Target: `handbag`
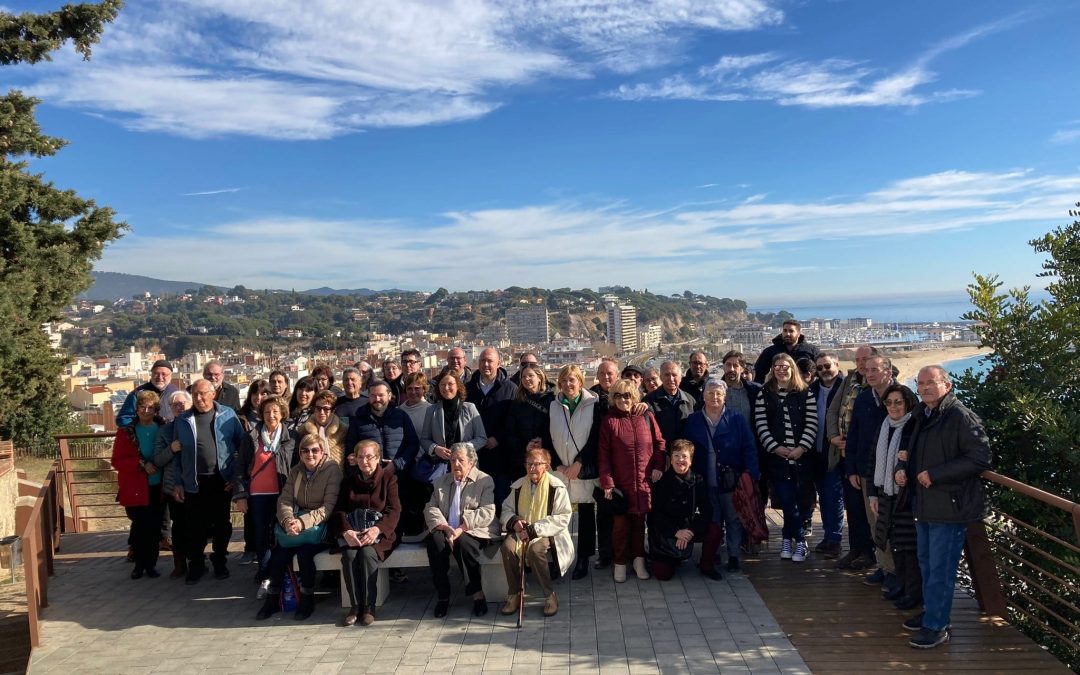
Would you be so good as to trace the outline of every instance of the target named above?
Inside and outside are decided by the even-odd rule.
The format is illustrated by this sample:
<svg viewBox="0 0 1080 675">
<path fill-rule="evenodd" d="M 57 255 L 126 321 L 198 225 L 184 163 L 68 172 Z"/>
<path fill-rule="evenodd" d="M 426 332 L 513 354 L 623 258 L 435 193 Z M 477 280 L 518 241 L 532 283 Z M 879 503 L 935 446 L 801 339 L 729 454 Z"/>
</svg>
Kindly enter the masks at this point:
<svg viewBox="0 0 1080 675">
<path fill-rule="evenodd" d="M 623 493 L 617 488 L 612 489 L 612 499 L 605 498 L 604 491 L 598 486 L 593 489 L 593 498 L 598 512 L 611 516 L 626 514 L 629 506 L 628 501 Z"/>
<path fill-rule="evenodd" d="M 312 527 L 306 528 L 296 535 L 291 535 L 286 533 L 280 522 L 275 523 L 275 534 L 278 545 L 289 548 L 295 548 L 307 544 L 317 544 L 322 543 L 325 535 L 326 522 L 324 521 Z M 298 518 L 306 512 L 297 509 L 294 513 L 294 517 Z"/>
<path fill-rule="evenodd" d="M 740 472 L 730 465 L 721 464 L 717 462 L 715 466 L 718 490 L 719 493 L 724 494 L 729 493 L 734 491 L 738 484 Z M 706 434 L 710 451 L 714 458 L 718 456 L 715 449 L 711 432 Z"/>
<path fill-rule="evenodd" d="M 357 508 L 346 516 L 347 521 L 350 529 L 361 532 L 376 526 L 378 522 L 382 520 L 384 514 L 378 510 L 366 508 Z"/>
<path fill-rule="evenodd" d="M 411 472 L 411 477 L 415 480 L 422 483 L 431 484 L 448 472 L 448 463 L 444 460 L 433 457 L 425 452 L 421 456 L 413 465 Z"/>
</svg>

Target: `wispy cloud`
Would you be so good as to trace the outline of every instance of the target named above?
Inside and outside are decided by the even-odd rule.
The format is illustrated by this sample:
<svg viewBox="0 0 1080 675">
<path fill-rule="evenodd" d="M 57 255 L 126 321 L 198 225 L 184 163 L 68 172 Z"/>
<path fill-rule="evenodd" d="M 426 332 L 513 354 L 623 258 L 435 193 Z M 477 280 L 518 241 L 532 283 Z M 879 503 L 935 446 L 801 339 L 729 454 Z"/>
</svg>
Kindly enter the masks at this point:
<svg viewBox="0 0 1080 675">
<path fill-rule="evenodd" d="M 101 268 L 176 278 L 191 274 L 186 261 L 198 258 L 209 236 L 225 251 L 234 247 L 262 263 L 242 280 L 249 286 L 274 286 L 282 273 L 295 275 L 297 285 L 361 287 L 380 279 L 398 279 L 396 286 L 427 289 L 437 277 L 450 288 L 443 261 L 484 258 L 500 261 L 498 265 L 474 265 L 462 283 L 471 287 L 498 288 L 512 285 L 595 286 L 626 278 L 628 261 L 632 261 L 633 277 L 666 292 L 699 285 L 705 273 L 712 283 L 746 281 L 737 271 L 761 272 L 790 267 L 791 247 L 828 239 L 853 243 L 977 228 L 995 224 L 1054 221 L 1080 188 L 1080 175 L 1040 175 L 1022 170 L 1002 172 L 949 171 L 900 180 L 846 199 L 825 198 L 807 202 L 771 201 L 761 194 L 726 208 L 691 207 L 643 210 L 625 203 L 525 205 L 517 208 L 454 211 L 435 216 L 429 222 L 366 219 L 334 220 L 274 216 L 221 223 L 196 231 L 176 230 L 149 238 L 133 233 L 107 250 Z M 366 235 L 392 230 L 396 236 L 384 240 L 378 256 L 369 255 Z M 535 249 L 537 233 L 542 231 L 545 250 L 558 252 L 539 263 L 520 252 Z M 200 278 L 200 282 L 233 284 L 236 278 Z M 324 261 L 316 270 L 305 262 L 312 258 Z M 165 249 L 172 254 L 164 259 L 152 253 Z M 437 248 L 438 256 L 424 254 Z"/>
<path fill-rule="evenodd" d="M 488 0 L 450 0 L 434 3 L 417 0 L 339 2 L 335 0 L 147 0 L 129 5 L 107 32 L 89 65 L 66 53 L 31 71 L 31 89 L 55 103 L 102 113 L 133 130 L 166 132 L 196 138 L 230 135 L 250 135 L 280 139 L 323 139 L 370 127 L 403 127 L 466 121 L 486 115 L 505 103 L 517 87 L 544 78 L 588 78 L 604 73 L 633 73 L 680 59 L 686 35 L 696 32 L 747 31 L 783 22 L 778 0 L 656 0 L 628 3 L 611 0 L 527 0 L 513 4 Z"/>
<path fill-rule="evenodd" d="M 658 81 L 623 85 L 607 93 L 608 97 L 633 101 L 675 99 L 706 101 L 771 101 L 780 105 L 816 108 L 893 106 L 916 106 L 974 96 L 979 92 L 961 89 L 928 90 L 938 77 L 930 67 L 932 62 L 948 52 L 959 49 L 977 39 L 1015 24 L 1019 15 L 980 26 L 937 43 L 915 57 L 909 65 L 890 73 L 859 60 L 833 58 L 817 61 L 786 57 L 776 52 L 723 56 L 713 64 L 700 67 L 689 73 L 676 73 Z"/>
<path fill-rule="evenodd" d="M 1052 135 L 1050 139 L 1052 143 L 1066 144 L 1075 142 L 1080 140 L 1080 120 L 1074 120 L 1063 128 L 1058 130 Z"/>
<path fill-rule="evenodd" d="M 245 188 L 236 187 L 238 188 L 226 188 L 213 190 L 199 191 L 187 193 L 184 193 L 180 196 L 204 196 L 234 193 L 239 192 Z"/>
</svg>

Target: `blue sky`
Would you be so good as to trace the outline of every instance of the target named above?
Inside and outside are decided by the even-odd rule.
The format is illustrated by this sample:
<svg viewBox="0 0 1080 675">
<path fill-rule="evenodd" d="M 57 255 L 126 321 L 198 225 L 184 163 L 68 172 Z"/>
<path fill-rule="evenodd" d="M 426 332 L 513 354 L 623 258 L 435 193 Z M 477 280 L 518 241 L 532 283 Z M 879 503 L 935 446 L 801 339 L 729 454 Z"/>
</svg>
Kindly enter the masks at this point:
<svg viewBox="0 0 1080 675">
<path fill-rule="evenodd" d="M 624 284 L 657 292 L 692 290 L 766 305 L 917 293 L 961 295 L 973 272 L 998 273 L 1007 285 L 1037 284 L 1040 259 L 1025 242 L 1068 221 L 1067 211 L 1080 197 L 1080 97 L 1076 85 L 1080 4 L 1068 2 L 905 2 L 737 0 L 443 2 L 350 2 L 270 0 L 140 0 L 130 2 L 87 63 L 67 48 L 51 64 L 3 69 L 8 83 L 42 97 L 39 117 L 46 131 L 72 141 L 59 155 L 35 164 L 52 180 L 115 208 L 133 229 L 107 251 L 98 269 L 220 284 L 304 289 L 318 286 L 468 290 L 511 286 L 579 287 Z M 41 11 L 56 3 L 8 3 L 6 11 Z"/>
</svg>

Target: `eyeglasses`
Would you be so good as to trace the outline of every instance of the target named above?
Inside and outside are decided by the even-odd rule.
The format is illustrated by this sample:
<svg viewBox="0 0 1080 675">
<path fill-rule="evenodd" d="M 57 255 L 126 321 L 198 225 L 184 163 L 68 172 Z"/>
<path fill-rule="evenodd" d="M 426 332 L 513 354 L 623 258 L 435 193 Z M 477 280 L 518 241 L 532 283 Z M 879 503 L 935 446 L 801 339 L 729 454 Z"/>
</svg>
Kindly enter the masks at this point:
<svg viewBox="0 0 1080 675">
<path fill-rule="evenodd" d="M 322 448 L 318 446 L 313 446 L 315 447 L 303 448 L 300 451 L 301 454 L 312 454 L 310 455 L 319 454 L 322 452 Z"/>
<path fill-rule="evenodd" d="M 791 369 L 790 365 L 787 365 L 782 364 L 778 365 L 774 365 L 772 368 L 775 370 L 787 371 Z"/>
<path fill-rule="evenodd" d="M 936 386 L 945 384 L 944 380 L 931 380 L 929 381 L 925 381 L 917 383 L 919 387 Z"/>
<path fill-rule="evenodd" d="M 316 406 L 314 410 L 324 412 L 329 412 L 335 409 L 331 406 Z"/>
<path fill-rule="evenodd" d="M 888 399 L 884 401 L 884 405 L 888 407 L 897 407 L 904 406 L 905 402 L 901 399 Z"/>
<path fill-rule="evenodd" d="M 359 456 L 359 460 L 367 462 L 376 461 L 381 458 L 377 455 L 367 454 Z"/>
<path fill-rule="evenodd" d="M 697 366 L 706 366 L 709 364 L 705 361 L 692 361 L 691 360 L 690 365 Z"/>
<path fill-rule="evenodd" d="M 526 467 L 530 469 L 535 468 L 546 466 L 548 462 L 527 462 Z"/>
<path fill-rule="evenodd" d="M 420 362 L 416 359 L 402 359 L 401 363 L 404 364 L 415 364 Z"/>
<path fill-rule="evenodd" d="M 815 366 L 815 370 L 821 372 L 819 371 L 824 371 L 831 370 L 833 366 L 831 365 L 833 364 L 825 364 L 823 365 L 819 365 Z"/>
<path fill-rule="evenodd" d="M 632 394 L 628 393 L 615 393 L 610 396 L 614 399 L 621 400 L 632 400 Z"/>
<path fill-rule="evenodd" d="M 138 410 L 143 411 L 154 411 L 158 409 L 158 405 L 143 405 L 145 406 L 140 406 L 139 405 Z"/>
</svg>

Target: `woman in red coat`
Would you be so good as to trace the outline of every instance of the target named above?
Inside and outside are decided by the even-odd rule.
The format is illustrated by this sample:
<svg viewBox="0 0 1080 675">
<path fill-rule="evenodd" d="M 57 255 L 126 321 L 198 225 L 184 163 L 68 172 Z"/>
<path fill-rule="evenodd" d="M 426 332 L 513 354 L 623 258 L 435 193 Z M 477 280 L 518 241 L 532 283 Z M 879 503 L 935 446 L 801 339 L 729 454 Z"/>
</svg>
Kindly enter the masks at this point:
<svg viewBox="0 0 1080 675">
<path fill-rule="evenodd" d="M 354 452 L 357 465 L 346 467 L 337 505 L 331 522 L 343 547 L 342 570 L 351 599 L 351 609 L 344 621 L 344 625 L 351 626 L 359 620 L 364 627 L 373 623 L 377 591 L 376 585 L 378 565 L 390 555 L 399 542 L 397 532 L 401 511 L 397 478 L 393 471 L 383 467 L 381 461 L 382 453 L 379 443 L 367 438 L 357 443 Z"/>
<path fill-rule="evenodd" d="M 649 579 L 644 557 L 645 519 L 651 508 L 651 483 L 659 479 L 666 465 L 665 443 L 655 419 L 649 411 L 636 415 L 635 410 L 640 400 L 640 391 L 631 379 L 621 379 L 611 386 L 609 395 L 611 406 L 601 424 L 598 457 L 600 486 L 606 499 L 612 499 L 616 487 L 627 499 L 627 513 L 613 516 L 612 537 L 614 552 L 614 580 L 620 583 L 626 581 L 626 563 L 632 558 L 635 572 L 639 579 Z"/>
<path fill-rule="evenodd" d="M 130 424 L 118 430 L 113 448 L 111 465 L 117 472 L 118 491 L 117 500 L 124 508 L 132 523 L 129 539 L 132 546 L 135 565 L 130 577 L 137 580 L 145 575 L 154 579 L 160 575 L 155 568 L 158 558 L 162 508 L 161 474 L 153 460 L 158 427 L 165 422 L 159 415 L 160 403 L 158 394 L 147 389 L 136 396 L 136 419 Z"/>
</svg>

